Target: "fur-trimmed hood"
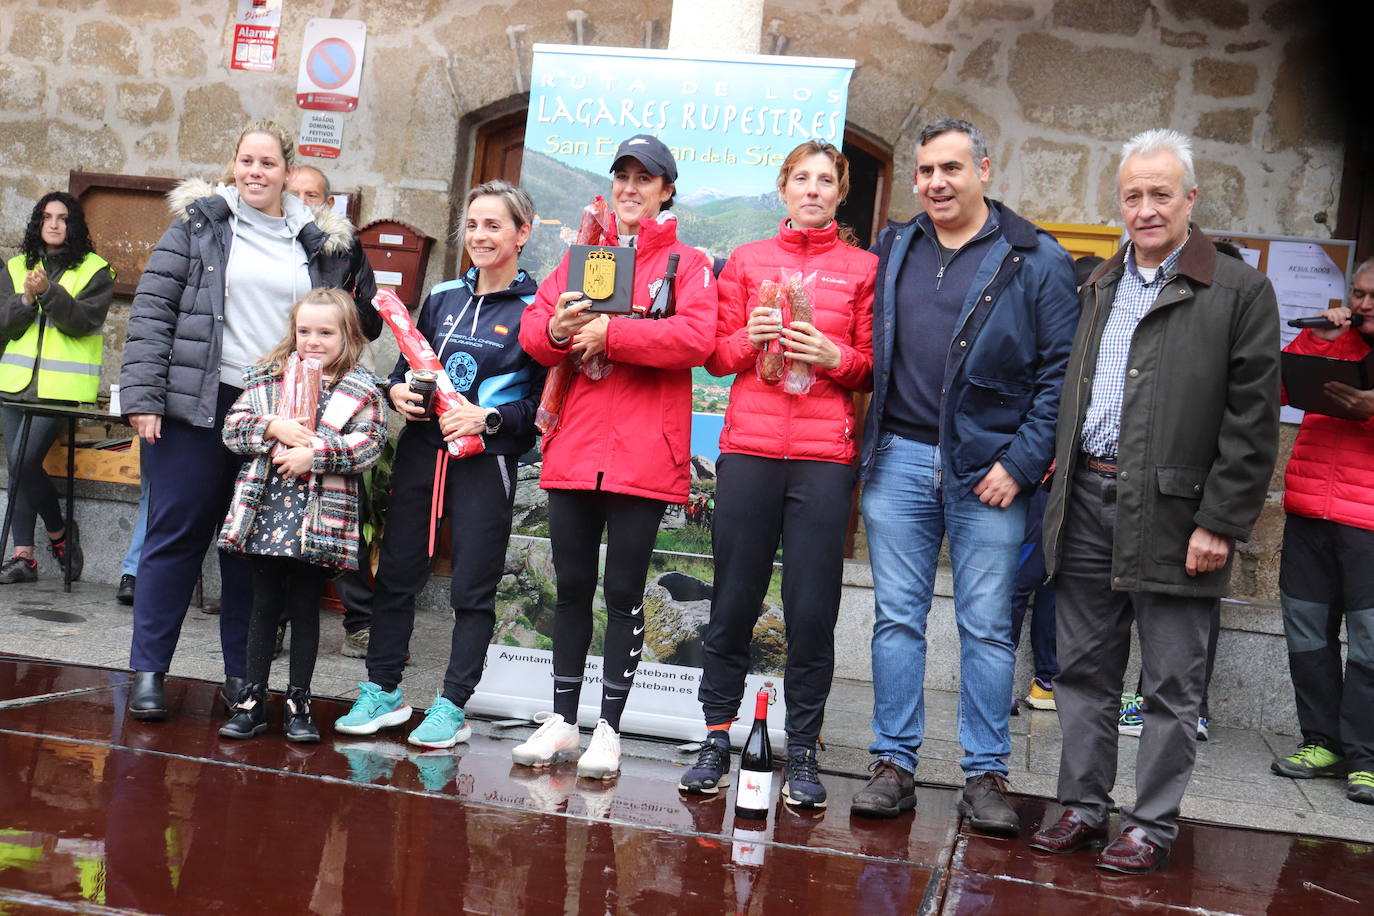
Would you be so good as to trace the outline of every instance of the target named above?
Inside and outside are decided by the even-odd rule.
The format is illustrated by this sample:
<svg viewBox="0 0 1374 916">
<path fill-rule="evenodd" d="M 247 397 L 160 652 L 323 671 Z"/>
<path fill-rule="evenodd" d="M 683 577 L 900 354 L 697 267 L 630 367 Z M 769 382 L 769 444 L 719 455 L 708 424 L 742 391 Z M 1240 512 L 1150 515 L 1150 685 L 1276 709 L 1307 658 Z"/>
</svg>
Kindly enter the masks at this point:
<svg viewBox="0 0 1374 916">
<path fill-rule="evenodd" d="M 166 195 L 169 207 L 173 215 L 184 222 L 189 220 L 189 209 L 199 200 L 203 212 L 212 219 L 227 219 L 230 214 L 230 203 L 219 191 L 225 186 L 195 178 L 182 181 Z M 340 256 L 348 254 L 352 248 L 355 230 L 348 219 L 324 207 L 308 207 L 288 192 L 287 196 L 307 213 L 308 221 L 325 236 L 321 249 L 326 255 Z"/>
</svg>

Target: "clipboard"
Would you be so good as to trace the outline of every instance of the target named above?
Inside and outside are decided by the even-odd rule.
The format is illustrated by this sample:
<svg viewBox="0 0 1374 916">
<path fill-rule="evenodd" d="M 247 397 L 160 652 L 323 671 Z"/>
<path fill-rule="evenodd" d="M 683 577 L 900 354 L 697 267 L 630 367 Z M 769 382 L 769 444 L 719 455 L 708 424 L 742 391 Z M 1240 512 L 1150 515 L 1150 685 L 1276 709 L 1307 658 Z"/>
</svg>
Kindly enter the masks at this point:
<svg viewBox="0 0 1374 916">
<path fill-rule="evenodd" d="M 1344 360 L 1309 354 L 1281 353 L 1282 377 L 1289 405 L 1302 410 L 1343 419 L 1358 420 L 1362 418 L 1352 414 L 1325 393 L 1323 386 L 1327 381 L 1337 381 L 1361 390 L 1374 389 L 1374 350 L 1359 360 Z"/>
<path fill-rule="evenodd" d="M 632 296 L 636 249 L 629 247 L 590 245 L 572 245 L 569 253 L 568 290 L 581 290 L 583 297 L 593 302 L 587 311 L 611 315 L 633 315 Z"/>
</svg>

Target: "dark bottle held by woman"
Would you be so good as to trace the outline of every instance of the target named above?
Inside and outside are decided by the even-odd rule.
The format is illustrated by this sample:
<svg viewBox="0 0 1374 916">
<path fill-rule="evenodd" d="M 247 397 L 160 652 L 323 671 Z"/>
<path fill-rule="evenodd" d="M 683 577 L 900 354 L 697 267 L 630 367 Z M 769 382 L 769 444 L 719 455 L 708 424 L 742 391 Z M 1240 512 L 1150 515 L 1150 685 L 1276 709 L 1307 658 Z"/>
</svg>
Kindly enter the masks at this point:
<svg viewBox="0 0 1374 916">
<path fill-rule="evenodd" d="M 771 803 L 771 791 L 773 771 L 773 755 L 767 728 L 767 717 L 771 693 L 766 687 L 760 689 L 756 698 L 756 713 L 754 722 L 741 754 L 739 783 L 737 787 L 735 813 L 739 818 L 766 819 Z"/>
<path fill-rule="evenodd" d="M 665 276 L 654 296 L 646 317 L 651 319 L 666 318 L 673 316 L 675 312 L 675 277 L 680 255 L 675 253 L 668 256 Z"/>
</svg>

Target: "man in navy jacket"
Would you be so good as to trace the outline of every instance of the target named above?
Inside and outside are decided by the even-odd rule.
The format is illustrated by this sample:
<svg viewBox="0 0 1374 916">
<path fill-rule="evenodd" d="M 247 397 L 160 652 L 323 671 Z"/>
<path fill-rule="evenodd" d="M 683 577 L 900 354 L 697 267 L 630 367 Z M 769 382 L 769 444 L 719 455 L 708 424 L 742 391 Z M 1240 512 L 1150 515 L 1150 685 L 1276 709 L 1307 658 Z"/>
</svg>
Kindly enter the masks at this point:
<svg viewBox="0 0 1374 916">
<path fill-rule="evenodd" d="M 966 784 L 959 807 L 977 829 L 1014 836 L 1019 823 L 1005 796 L 1014 653 L 1008 609 L 1030 495 L 1050 465 L 1061 385 L 1078 315 L 1071 258 L 1051 237 L 984 193 L 992 169 L 983 134 L 970 123 L 945 117 L 922 129 L 916 149 L 916 192 L 925 212 L 907 224 L 887 227 L 877 244 L 880 260 L 874 306 L 874 388 L 860 458 L 860 474 L 876 601 L 872 647 L 875 703 L 872 779 L 853 799 L 852 814 L 887 818 L 915 806 L 914 774 L 924 733 L 925 630 L 941 541 L 948 533 L 961 646 L 960 735 Z"/>
</svg>

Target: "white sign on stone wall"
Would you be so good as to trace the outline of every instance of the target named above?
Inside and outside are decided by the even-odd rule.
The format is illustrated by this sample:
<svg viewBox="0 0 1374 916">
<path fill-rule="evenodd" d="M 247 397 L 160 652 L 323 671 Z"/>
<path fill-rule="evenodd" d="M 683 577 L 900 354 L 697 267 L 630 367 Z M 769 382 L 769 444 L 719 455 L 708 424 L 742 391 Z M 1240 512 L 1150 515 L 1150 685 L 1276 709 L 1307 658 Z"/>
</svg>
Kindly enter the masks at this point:
<svg viewBox="0 0 1374 916">
<path fill-rule="evenodd" d="M 326 19 L 310 19 L 305 29 L 298 79 L 296 101 L 299 108 L 328 111 L 352 111 L 357 108 L 367 29 L 366 24 L 360 20 Z"/>
<path fill-rule="evenodd" d="M 329 111 L 307 111 L 303 113 L 298 137 L 298 152 L 302 155 L 328 159 L 337 159 L 341 151 L 344 118 L 342 113 Z"/>
</svg>

